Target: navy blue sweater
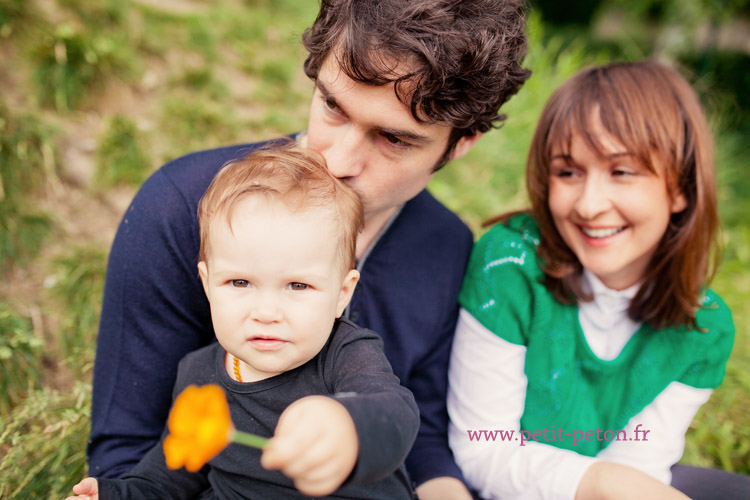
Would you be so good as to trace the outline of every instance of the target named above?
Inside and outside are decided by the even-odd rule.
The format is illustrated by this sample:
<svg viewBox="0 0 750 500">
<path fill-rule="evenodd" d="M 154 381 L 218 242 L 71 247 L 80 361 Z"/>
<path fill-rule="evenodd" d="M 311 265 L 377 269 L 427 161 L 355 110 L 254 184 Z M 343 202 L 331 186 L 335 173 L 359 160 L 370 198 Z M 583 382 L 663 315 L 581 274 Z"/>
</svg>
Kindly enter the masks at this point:
<svg viewBox="0 0 750 500">
<path fill-rule="evenodd" d="M 159 439 L 167 419 L 178 363 L 183 356 L 214 341 L 209 308 L 197 271 L 199 241 L 196 206 L 217 171 L 225 162 L 242 157 L 263 143 L 197 152 L 172 161 L 155 172 L 144 184 L 123 216 L 109 258 L 94 371 L 92 429 L 88 450 L 91 476 L 118 477 L 128 472 Z M 395 220 L 376 243 L 360 270 L 361 276 L 348 311 L 349 317 L 361 326 L 380 333 L 386 354 L 402 384 L 412 391 L 420 409 L 421 423 L 417 438 L 405 465 L 416 485 L 438 476 L 462 477 L 447 443 L 447 415 L 445 403 L 449 354 L 458 312 L 456 300 L 472 245 L 471 232 L 459 219 L 424 190 L 405 205 Z"/>
</svg>

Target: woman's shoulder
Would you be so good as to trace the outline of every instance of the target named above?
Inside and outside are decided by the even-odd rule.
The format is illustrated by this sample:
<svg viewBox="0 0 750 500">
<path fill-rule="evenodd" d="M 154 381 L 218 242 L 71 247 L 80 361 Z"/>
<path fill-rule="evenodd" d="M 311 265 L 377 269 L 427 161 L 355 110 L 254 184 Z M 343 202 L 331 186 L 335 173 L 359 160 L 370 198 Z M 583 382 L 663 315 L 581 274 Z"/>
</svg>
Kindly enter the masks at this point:
<svg viewBox="0 0 750 500">
<path fill-rule="evenodd" d="M 684 331 L 677 331 L 674 335 L 678 337 L 685 354 L 692 362 L 679 381 L 697 388 L 714 388 L 720 385 L 725 373 L 725 367 L 732 350 L 734 341 L 735 329 L 730 309 L 717 293 L 709 289 L 703 296 L 701 305 L 696 314 L 697 329 L 693 328 Z"/>
<path fill-rule="evenodd" d="M 700 307 L 696 313 L 696 323 L 699 329 L 692 329 L 690 333 L 697 345 L 709 355 L 713 352 L 713 356 L 717 358 L 728 358 L 734 341 L 735 327 L 730 309 L 718 294 L 711 289 L 707 289 L 702 299 Z"/>
<path fill-rule="evenodd" d="M 725 330 L 728 328 L 734 329 L 731 310 L 721 297 L 713 289 L 707 289 L 701 301 L 700 307 L 696 314 L 696 322 L 701 329 L 712 330 Z"/>
<path fill-rule="evenodd" d="M 548 317 L 550 312 L 554 307 L 552 295 L 547 291 L 543 283 L 543 272 L 539 264 L 536 249 L 539 243 L 539 232 L 535 221 L 528 214 L 518 214 L 491 228 L 476 244 L 472 254 L 459 298 L 460 305 L 487 328 L 496 333 L 507 330 L 509 318 L 514 318 L 520 321 L 519 331 L 525 331 L 530 323 L 541 317 Z"/>
<path fill-rule="evenodd" d="M 501 221 L 493 226 L 478 240 L 487 244 L 502 244 L 506 242 L 517 242 L 519 245 L 528 246 L 534 249 L 540 244 L 540 232 L 537 223 L 529 213 L 525 212 L 521 212 Z"/>
<path fill-rule="evenodd" d="M 533 277 L 535 281 L 540 277 L 542 272 L 538 262 L 536 249 L 539 244 L 539 231 L 535 221 L 531 216 L 525 213 L 521 213 L 495 225 L 483 235 L 475 245 L 472 253 L 467 272 L 467 276 L 482 274 L 491 275 L 521 274 L 529 277 Z"/>
</svg>

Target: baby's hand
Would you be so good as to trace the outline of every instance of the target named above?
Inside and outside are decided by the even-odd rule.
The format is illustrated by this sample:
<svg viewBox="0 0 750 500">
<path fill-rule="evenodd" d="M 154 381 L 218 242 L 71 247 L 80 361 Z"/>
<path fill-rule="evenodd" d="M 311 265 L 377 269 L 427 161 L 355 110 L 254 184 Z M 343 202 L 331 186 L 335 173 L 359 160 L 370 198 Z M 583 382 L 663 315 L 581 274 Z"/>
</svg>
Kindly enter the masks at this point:
<svg viewBox="0 0 750 500">
<path fill-rule="evenodd" d="M 291 405 L 282 413 L 273 437 L 265 447 L 260 461 L 264 468 L 272 470 L 278 469 L 293 480 L 297 489 L 307 495 L 320 496 L 332 493 L 344 482 L 351 473 L 356 463 L 359 451 L 359 440 L 353 420 L 344 406 L 333 399 L 322 396 L 311 396 L 299 400 Z"/>
<path fill-rule="evenodd" d="M 99 496 L 98 491 L 98 481 L 94 478 L 85 478 L 73 487 L 73 492 L 78 496 L 71 496 L 66 498 L 66 500 L 98 500 Z"/>
</svg>

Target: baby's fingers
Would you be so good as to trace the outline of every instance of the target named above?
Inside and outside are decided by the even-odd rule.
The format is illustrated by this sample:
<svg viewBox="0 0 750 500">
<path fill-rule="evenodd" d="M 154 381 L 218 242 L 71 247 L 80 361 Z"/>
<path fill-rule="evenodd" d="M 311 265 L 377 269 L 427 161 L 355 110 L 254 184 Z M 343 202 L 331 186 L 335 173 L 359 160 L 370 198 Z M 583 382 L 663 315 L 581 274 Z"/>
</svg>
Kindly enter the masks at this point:
<svg viewBox="0 0 750 500">
<path fill-rule="evenodd" d="M 98 484 L 96 479 L 92 478 L 85 478 L 73 487 L 73 491 L 77 496 L 66 497 L 66 500 L 98 500 Z"/>
</svg>

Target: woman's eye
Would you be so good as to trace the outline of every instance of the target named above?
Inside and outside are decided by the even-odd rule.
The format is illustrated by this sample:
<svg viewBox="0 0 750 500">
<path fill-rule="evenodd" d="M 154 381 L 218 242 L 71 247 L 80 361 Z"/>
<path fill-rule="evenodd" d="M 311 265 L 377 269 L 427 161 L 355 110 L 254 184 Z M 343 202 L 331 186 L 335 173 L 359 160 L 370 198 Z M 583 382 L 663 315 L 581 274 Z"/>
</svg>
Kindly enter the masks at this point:
<svg viewBox="0 0 750 500">
<path fill-rule="evenodd" d="M 623 176 L 634 175 L 635 172 L 632 171 L 628 169 L 618 168 L 617 168 L 613 170 L 613 175 L 616 176 Z"/>
<path fill-rule="evenodd" d="M 551 174 L 555 177 L 564 178 L 568 178 L 572 177 L 576 174 L 574 170 L 565 168 L 561 168 L 557 169 L 553 169 Z"/>
<path fill-rule="evenodd" d="M 289 284 L 289 288 L 292 290 L 299 291 L 305 290 L 309 287 L 308 286 L 307 284 L 296 282 L 294 282 Z"/>
<path fill-rule="evenodd" d="M 248 287 L 250 283 L 246 280 L 237 279 L 235 280 L 231 280 L 230 282 L 233 287 L 244 288 Z"/>
</svg>

